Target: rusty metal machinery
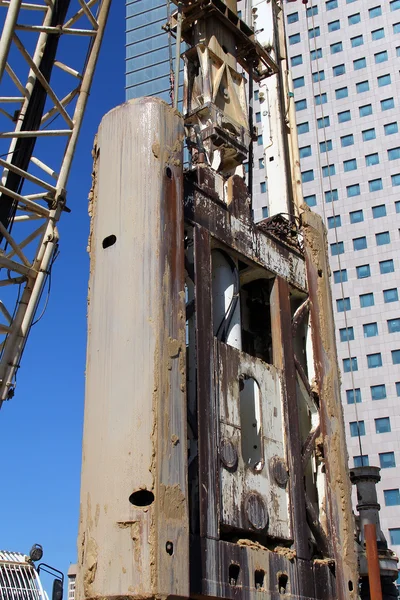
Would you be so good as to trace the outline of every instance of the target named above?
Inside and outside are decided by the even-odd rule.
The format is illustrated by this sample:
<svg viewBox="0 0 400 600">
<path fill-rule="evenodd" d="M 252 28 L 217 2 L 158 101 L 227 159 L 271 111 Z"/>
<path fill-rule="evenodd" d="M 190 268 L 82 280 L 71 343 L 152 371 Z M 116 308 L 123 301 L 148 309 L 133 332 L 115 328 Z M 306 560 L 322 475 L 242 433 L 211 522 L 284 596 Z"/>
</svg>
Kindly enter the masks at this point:
<svg viewBox="0 0 400 600">
<path fill-rule="evenodd" d="M 102 121 L 96 142 L 91 207 L 89 326 L 78 566 L 78 598 L 250 598 L 312 600 L 357 599 L 358 577 L 331 297 L 325 230 L 319 217 L 301 206 L 297 196 L 281 206 L 281 213 L 255 226 L 241 166 L 250 142 L 243 77 L 238 71 L 237 62 L 253 76 L 271 76 L 279 66 L 256 44 L 252 32 L 238 19 L 235 0 L 198 0 L 178 3 L 184 40 L 191 46 L 186 55 L 184 120 L 174 109 L 155 98 L 136 99 L 110 112 Z M 192 155 L 191 168 L 183 173 L 183 140 L 187 136 Z M 295 218 L 288 205 L 296 205 L 300 218 Z"/>
</svg>

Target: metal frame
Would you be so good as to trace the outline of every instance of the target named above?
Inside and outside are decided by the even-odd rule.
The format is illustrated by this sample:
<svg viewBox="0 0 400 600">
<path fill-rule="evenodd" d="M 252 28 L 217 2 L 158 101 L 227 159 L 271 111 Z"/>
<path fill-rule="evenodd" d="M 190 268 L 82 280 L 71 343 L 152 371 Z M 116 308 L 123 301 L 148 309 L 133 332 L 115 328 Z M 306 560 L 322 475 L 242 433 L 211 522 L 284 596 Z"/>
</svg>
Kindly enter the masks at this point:
<svg viewBox="0 0 400 600">
<path fill-rule="evenodd" d="M 14 394 L 15 380 L 26 341 L 57 251 L 59 237 L 57 223 L 66 207 L 66 186 L 109 11 L 111 0 L 38 0 L 34 4 L 18 0 L 0 0 L 0 8 L 7 8 L 0 44 L 0 80 L 2 87 L 0 94 L 0 166 L 2 170 L 0 185 L 0 284 L 4 298 L 0 298 L 0 405 Z M 84 38 L 78 69 L 60 57 L 69 55 L 66 47 L 77 42 L 77 37 Z M 57 118 L 63 122 L 62 127 L 52 128 L 51 124 Z M 37 42 L 32 53 L 32 37 Z M 3 155 L 4 144 L 9 147 Z"/>
</svg>

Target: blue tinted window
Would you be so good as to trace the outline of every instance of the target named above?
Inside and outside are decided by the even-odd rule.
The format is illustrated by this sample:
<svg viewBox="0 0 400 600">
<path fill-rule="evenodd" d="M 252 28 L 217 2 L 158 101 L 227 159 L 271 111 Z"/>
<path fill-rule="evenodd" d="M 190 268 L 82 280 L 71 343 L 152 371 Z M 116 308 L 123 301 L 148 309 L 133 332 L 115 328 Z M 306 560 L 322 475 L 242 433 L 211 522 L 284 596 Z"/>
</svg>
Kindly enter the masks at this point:
<svg viewBox="0 0 400 600">
<path fill-rule="evenodd" d="M 343 87 L 336 90 L 335 91 L 335 95 L 336 99 L 340 99 L 348 97 L 348 89 L 347 87 Z"/>
<path fill-rule="evenodd" d="M 309 39 L 313 39 L 320 36 L 320 28 L 318 25 L 317 27 L 310 29 L 308 32 Z"/>
<path fill-rule="evenodd" d="M 380 246 L 385 245 L 390 243 L 390 235 L 388 231 L 379 233 L 375 234 L 377 246 Z"/>
<path fill-rule="evenodd" d="M 254 98 L 257 102 L 259 99 L 259 90 L 255 90 L 254 93 Z"/>
<path fill-rule="evenodd" d="M 356 356 L 351 358 L 343 359 L 343 370 L 345 373 L 348 372 L 353 372 L 358 371 L 358 364 Z M 357 389 L 356 391 L 356 399 L 357 397 Z"/>
<path fill-rule="evenodd" d="M 289 38 L 289 45 L 294 45 L 298 43 L 300 43 L 301 39 L 300 37 L 300 33 L 295 33 L 297 34 L 290 35 Z"/>
<path fill-rule="evenodd" d="M 354 328 L 352 327 L 349 327 L 345 328 L 339 329 L 340 341 L 343 342 L 350 341 L 354 340 Z"/>
<path fill-rule="evenodd" d="M 340 52 L 343 51 L 343 43 L 341 42 L 337 42 L 335 43 L 330 45 L 330 50 L 331 54 L 335 54 Z"/>
<path fill-rule="evenodd" d="M 367 248 L 367 240 L 365 236 L 361 236 L 363 237 L 354 238 L 353 241 L 353 247 L 355 251 L 362 250 Z"/>
<path fill-rule="evenodd" d="M 335 189 L 328 191 L 324 192 L 325 198 L 325 202 L 328 203 L 333 202 L 338 200 L 338 190 L 336 189 Z"/>
<path fill-rule="evenodd" d="M 266 193 L 267 189 L 265 180 L 264 182 L 260 182 L 260 192 L 262 193 Z"/>
<path fill-rule="evenodd" d="M 309 195 L 304 197 L 304 200 L 309 207 L 317 206 L 316 205 L 317 203 L 316 196 L 314 193 L 313 195 Z"/>
<path fill-rule="evenodd" d="M 326 10 L 328 11 L 334 9 L 338 7 L 338 0 L 327 0 L 326 3 Z"/>
<path fill-rule="evenodd" d="M 325 79 L 325 73 L 322 69 L 321 71 L 315 72 L 312 75 L 313 82 L 316 83 Z"/>
<path fill-rule="evenodd" d="M 263 169 L 264 167 L 264 158 L 259 158 L 258 162 L 259 168 L 259 169 Z"/>
<path fill-rule="evenodd" d="M 341 269 L 343 270 L 337 270 L 333 272 L 334 283 L 336 284 L 337 283 L 347 282 L 348 280 L 347 270 L 345 269 Z"/>
<path fill-rule="evenodd" d="M 320 48 L 313 50 L 310 53 L 311 60 L 316 60 L 320 58 L 322 58 L 322 49 Z"/>
<path fill-rule="evenodd" d="M 334 20 L 336 21 L 329 22 L 328 25 L 328 32 L 332 32 L 336 31 L 340 29 L 340 20 Z"/>
<path fill-rule="evenodd" d="M 261 114 L 260 112 L 256 112 L 255 115 L 255 119 L 257 123 L 260 123 L 261 121 Z"/>
<path fill-rule="evenodd" d="M 372 166 L 378 164 L 379 164 L 379 157 L 378 153 L 372 153 L 374 154 L 366 155 L 365 158 L 366 166 Z"/>
<path fill-rule="evenodd" d="M 320 129 L 325 128 L 330 126 L 330 120 L 329 116 L 325 116 L 317 119 L 317 123 L 318 129 Z"/>
<path fill-rule="evenodd" d="M 398 292 L 397 288 L 391 288 L 393 289 L 388 289 L 383 291 L 384 302 L 387 303 L 398 301 Z"/>
<path fill-rule="evenodd" d="M 380 5 L 369 9 L 369 16 L 370 18 L 374 18 L 379 16 L 382 15 L 382 9 Z"/>
<path fill-rule="evenodd" d="M 362 69 L 366 67 L 366 58 L 361 58 L 353 61 L 353 64 L 354 70 L 358 70 Z"/>
<path fill-rule="evenodd" d="M 384 417 L 382 418 L 376 418 L 375 421 L 375 425 L 376 433 L 378 434 L 391 432 L 390 420 L 389 417 Z"/>
<path fill-rule="evenodd" d="M 312 153 L 310 144 L 309 145 L 299 148 L 299 149 L 300 158 L 303 158 L 311 156 Z"/>
<path fill-rule="evenodd" d="M 343 162 L 344 170 L 344 172 L 347 172 L 358 169 L 357 168 L 357 160 L 355 159 L 350 159 Z"/>
<path fill-rule="evenodd" d="M 396 213 L 400 213 L 400 201 L 396 201 L 395 203 L 395 207 Z"/>
<path fill-rule="evenodd" d="M 351 120 L 351 114 L 350 110 L 346 110 L 338 113 L 338 122 L 341 123 L 346 122 Z"/>
<path fill-rule="evenodd" d="M 400 382 L 398 382 L 394 385 L 396 385 L 396 393 L 399 398 L 400 396 Z"/>
<path fill-rule="evenodd" d="M 314 173 L 312 169 L 311 170 L 303 171 L 301 174 L 302 179 L 302 183 L 304 183 L 309 182 L 314 180 Z"/>
<path fill-rule="evenodd" d="M 400 364 L 400 350 L 394 350 L 392 351 L 391 352 L 392 356 L 392 360 L 393 364 Z"/>
<path fill-rule="evenodd" d="M 364 130 L 362 133 L 363 142 L 364 141 L 369 141 L 375 139 L 376 139 L 376 135 L 375 128 L 370 128 L 372 129 Z"/>
<path fill-rule="evenodd" d="M 318 13 L 318 6 L 310 6 L 312 7 L 308 7 L 306 12 L 307 18 L 314 16 L 316 16 Z"/>
<path fill-rule="evenodd" d="M 263 144 L 263 138 L 262 134 L 261 134 L 257 136 L 257 144 L 260 146 L 264 145 Z"/>
<path fill-rule="evenodd" d="M 351 46 L 354 47 L 360 46 L 363 45 L 364 41 L 363 40 L 363 35 L 359 35 L 352 38 L 351 39 Z"/>
<path fill-rule="evenodd" d="M 333 147 L 332 144 L 332 140 L 327 140 L 326 142 L 324 141 L 319 143 L 320 148 L 320 152 L 326 152 L 331 151 Z"/>
<path fill-rule="evenodd" d="M 301 54 L 299 55 L 298 55 L 291 57 L 291 65 L 292 67 L 301 65 L 302 63 L 303 65 L 303 58 Z"/>
<path fill-rule="evenodd" d="M 381 110 L 383 111 L 388 110 L 394 108 L 394 100 L 393 98 L 389 98 L 387 99 L 381 100 L 380 105 L 381 103 Z"/>
<path fill-rule="evenodd" d="M 348 21 L 349 25 L 351 25 L 359 23 L 361 19 L 360 14 L 361 13 L 358 13 L 351 15 L 348 17 Z"/>
<path fill-rule="evenodd" d="M 382 179 L 380 178 L 372 180 L 371 180 L 368 182 L 369 186 L 369 191 L 372 192 L 378 191 L 383 189 Z"/>
<path fill-rule="evenodd" d="M 347 390 L 346 389 L 347 404 L 361 403 L 362 401 L 360 388 L 353 389 Z"/>
<path fill-rule="evenodd" d="M 369 104 L 359 107 L 359 113 L 360 117 L 363 117 L 371 115 L 373 111 L 372 110 L 372 105 L 370 104 Z"/>
<path fill-rule="evenodd" d="M 400 543 L 400 528 L 392 528 L 394 529 L 389 529 L 390 539 L 391 546 L 392 545 L 399 545 Z"/>
<path fill-rule="evenodd" d="M 383 87 L 390 84 L 391 82 L 391 78 L 390 74 L 387 74 L 377 77 L 378 87 Z"/>
<path fill-rule="evenodd" d="M 396 122 L 392 122 L 394 123 L 391 123 L 384 125 L 384 131 L 385 135 L 390 135 L 398 133 L 398 123 Z"/>
<path fill-rule="evenodd" d="M 354 197 L 360 195 L 360 185 L 358 184 L 354 184 L 346 187 L 347 193 L 347 197 Z"/>
<path fill-rule="evenodd" d="M 362 209 L 358 209 L 360 210 L 350 212 L 349 214 L 350 216 L 350 222 L 351 224 L 355 224 L 361 222 L 365 221 L 364 220 L 363 210 Z"/>
<path fill-rule="evenodd" d="M 354 138 L 353 134 L 350 134 L 343 136 L 339 139 L 341 139 L 341 145 L 342 147 L 346 147 L 354 144 Z"/>
<path fill-rule="evenodd" d="M 393 506 L 400 505 L 400 490 L 398 489 L 392 489 L 390 490 L 384 490 L 384 495 L 385 505 L 388 506 Z"/>
<path fill-rule="evenodd" d="M 339 76 L 345 74 L 346 70 L 345 69 L 345 65 L 343 64 L 335 66 L 334 66 L 332 70 L 333 70 L 333 76 Z"/>
<path fill-rule="evenodd" d="M 298 12 L 292 12 L 294 13 L 288 14 L 287 19 L 288 24 L 291 24 L 299 21 L 299 17 Z"/>
<path fill-rule="evenodd" d="M 362 93 L 370 90 L 368 80 L 365 81 L 363 81 L 356 84 L 356 89 L 357 93 Z"/>
<path fill-rule="evenodd" d="M 385 204 L 383 204 L 373 207 L 372 208 L 373 219 L 380 218 L 386 216 L 386 208 Z"/>
<path fill-rule="evenodd" d="M 365 293 L 367 294 L 362 294 L 359 296 L 360 302 L 360 307 L 364 308 L 365 307 L 369 307 L 374 305 L 374 294 L 372 293 Z"/>
<path fill-rule="evenodd" d="M 387 320 L 388 330 L 389 333 L 396 333 L 400 332 L 400 318 L 395 318 L 397 319 L 391 319 Z"/>
<path fill-rule="evenodd" d="M 379 385 L 375 385 L 370 387 L 372 400 L 379 400 L 384 399 L 387 397 L 386 388 L 385 384 L 381 384 Z"/>
<path fill-rule="evenodd" d="M 369 465 L 369 459 L 368 455 L 361 455 L 359 456 L 354 456 L 353 459 L 354 463 L 354 467 L 370 466 Z"/>
<path fill-rule="evenodd" d="M 383 274 L 394 272 L 394 261 L 391 259 L 387 260 L 381 261 L 379 263 L 380 269 L 380 273 Z"/>
<path fill-rule="evenodd" d="M 370 265 L 368 264 L 365 265 L 357 266 L 356 269 L 357 278 L 360 279 L 367 278 L 371 276 L 371 274 Z"/>
<path fill-rule="evenodd" d="M 364 338 L 374 337 L 378 335 L 378 326 L 376 322 L 373 323 L 363 324 L 363 330 Z"/>
<path fill-rule="evenodd" d="M 375 41 L 381 39 L 385 37 L 384 30 L 384 28 L 380 28 L 371 32 L 371 37 L 373 41 Z"/>
<path fill-rule="evenodd" d="M 395 457 L 394 452 L 387 452 L 383 453 L 379 453 L 380 467 L 383 468 L 391 468 L 396 466 Z M 400 528 L 399 530 L 399 534 L 400 532 Z M 392 531 L 394 530 L 390 530 L 388 531 Z M 399 540 L 400 542 L 400 537 Z"/>
<path fill-rule="evenodd" d="M 391 0 L 390 5 L 390 10 L 392 11 L 399 10 L 400 8 L 400 0 Z"/>
<path fill-rule="evenodd" d="M 364 421 L 357 421 L 355 422 L 351 422 L 349 423 L 350 429 L 350 433 L 351 437 L 365 436 L 365 425 Z"/>
<path fill-rule="evenodd" d="M 327 103 L 327 94 L 325 93 L 322 93 L 314 96 L 316 105 L 321 105 Z"/>
<path fill-rule="evenodd" d="M 341 219 L 340 215 L 336 215 L 334 216 L 328 217 L 328 221 L 327 219 L 328 225 L 328 229 L 337 228 L 341 226 Z"/>
<path fill-rule="evenodd" d="M 305 80 L 303 76 L 292 79 L 294 80 L 293 81 L 293 87 L 296 89 L 304 86 L 305 84 Z"/>
<path fill-rule="evenodd" d="M 298 124 L 297 127 L 298 134 L 301 134 L 309 132 L 309 123 L 307 122 L 303 122 L 305 123 Z"/>
<path fill-rule="evenodd" d="M 337 312 L 342 312 L 351 310 L 351 305 L 350 298 L 346 297 L 346 298 L 336 300 L 337 308 Z"/>
<path fill-rule="evenodd" d="M 388 60 L 388 55 L 387 51 L 382 51 L 378 53 L 377 52 L 374 56 L 375 62 L 377 64 L 384 62 Z"/>
<path fill-rule="evenodd" d="M 400 33 L 400 23 L 396 23 L 394 24 L 393 25 L 393 33 Z"/>
<path fill-rule="evenodd" d="M 400 184 L 400 174 L 395 174 L 391 176 L 392 186 L 399 186 Z"/>
<path fill-rule="evenodd" d="M 263 219 L 268 218 L 269 214 L 269 211 L 267 206 L 263 206 L 262 209 L 262 217 Z"/>
<path fill-rule="evenodd" d="M 331 255 L 334 256 L 336 256 L 344 253 L 344 243 L 342 242 L 336 242 L 338 243 L 334 243 L 330 244 L 331 251 Z"/>
<path fill-rule="evenodd" d="M 327 165 L 322 167 L 322 173 L 323 177 L 326 177 L 335 175 L 335 165 L 331 164 L 333 165 Z"/>
<path fill-rule="evenodd" d="M 400 147 L 395 147 L 397 148 L 388 149 L 388 159 L 391 160 L 396 160 L 400 158 Z"/>
<path fill-rule="evenodd" d="M 383 363 L 382 362 L 382 358 L 381 353 L 375 353 L 367 355 L 367 364 L 369 369 L 381 367 Z"/>
</svg>

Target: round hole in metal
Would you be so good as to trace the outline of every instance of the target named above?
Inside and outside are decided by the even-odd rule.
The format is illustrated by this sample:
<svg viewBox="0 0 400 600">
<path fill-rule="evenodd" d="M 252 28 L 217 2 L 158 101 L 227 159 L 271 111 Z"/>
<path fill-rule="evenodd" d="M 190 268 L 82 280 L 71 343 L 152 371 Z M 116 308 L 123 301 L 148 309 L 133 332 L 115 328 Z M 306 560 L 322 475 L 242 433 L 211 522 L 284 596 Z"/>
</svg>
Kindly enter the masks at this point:
<svg viewBox="0 0 400 600">
<path fill-rule="evenodd" d="M 111 234 L 103 239 L 102 245 L 103 249 L 106 249 L 112 246 L 116 243 L 117 238 L 116 237 L 114 234 Z"/>
<path fill-rule="evenodd" d="M 143 507 L 150 506 L 154 501 L 154 493 L 149 490 L 145 489 L 141 489 L 132 493 L 129 498 L 129 502 L 133 505 L 139 507 Z"/>
</svg>

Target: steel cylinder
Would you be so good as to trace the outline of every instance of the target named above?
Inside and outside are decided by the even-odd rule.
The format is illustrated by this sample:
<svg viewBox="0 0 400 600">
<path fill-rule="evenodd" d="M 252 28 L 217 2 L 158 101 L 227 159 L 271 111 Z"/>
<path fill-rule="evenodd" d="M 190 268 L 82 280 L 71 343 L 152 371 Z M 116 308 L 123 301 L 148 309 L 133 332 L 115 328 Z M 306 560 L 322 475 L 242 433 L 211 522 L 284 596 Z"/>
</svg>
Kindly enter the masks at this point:
<svg viewBox="0 0 400 600">
<path fill-rule="evenodd" d="M 182 163 L 183 123 L 179 114 L 158 98 L 142 98 L 127 103 L 111 111 L 102 120 L 94 150 L 93 188 L 90 201 L 91 229 L 89 246 L 91 265 L 89 290 L 87 362 L 81 493 L 81 516 L 78 546 L 78 598 L 84 598 L 189 596 L 188 547 L 187 468 L 185 385 L 185 319 Z"/>
</svg>

